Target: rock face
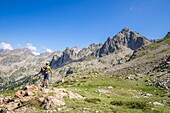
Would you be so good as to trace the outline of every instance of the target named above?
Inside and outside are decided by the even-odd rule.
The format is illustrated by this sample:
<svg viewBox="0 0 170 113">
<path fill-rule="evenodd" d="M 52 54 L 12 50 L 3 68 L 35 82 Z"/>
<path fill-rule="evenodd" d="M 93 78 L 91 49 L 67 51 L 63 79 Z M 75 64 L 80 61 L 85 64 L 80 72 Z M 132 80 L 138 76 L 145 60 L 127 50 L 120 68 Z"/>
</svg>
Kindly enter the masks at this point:
<svg viewBox="0 0 170 113">
<path fill-rule="evenodd" d="M 56 56 L 53 56 L 52 60 L 50 64 L 52 69 L 54 69 L 58 67 L 60 67 L 70 62 L 74 59 L 78 58 L 78 52 L 81 50 L 77 47 L 75 47 L 71 49 L 67 48 L 65 49 L 60 57 Z"/>
<path fill-rule="evenodd" d="M 88 55 L 94 51 L 98 49 L 103 45 L 101 44 L 94 44 L 96 43 L 91 44 L 88 48 L 79 49 L 81 48 L 76 47 L 70 48 L 72 49 L 68 48 L 65 49 L 60 57 L 56 56 L 53 56 L 51 63 L 51 67 L 54 69 L 58 67 L 60 67 L 66 64 L 73 62 L 81 61 L 81 57 L 82 58 Z"/>
<path fill-rule="evenodd" d="M 152 71 L 153 73 L 157 74 L 157 78 L 155 79 L 155 83 L 157 87 L 165 89 L 170 91 L 170 83 L 169 76 L 170 70 L 169 72 L 170 68 L 170 56 L 168 56 L 160 60 L 159 64 L 155 66 L 154 67 Z"/>
<path fill-rule="evenodd" d="M 63 53 L 61 57 L 56 58 L 56 55 L 51 62 L 52 65 L 50 65 L 54 68 L 60 67 L 68 63 L 76 61 L 81 61 L 83 57 L 83 59 L 88 59 L 88 57 L 102 57 L 108 55 L 112 53 L 118 53 L 123 51 L 127 51 L 127 54 L 123 54 L 125 55 L 121 57 L 124 57 L 130 53 L 129 51 L 131 51 L 131 52 L 140 48 L 151 43 L 151 42 L 144 37 L 138 33 L 127 28 L 124 28 L 124 29 L 112 38 L 109 37 L 105 43 L 104 44 L 104 45 L 100 43 L 101 44 L 94 44 L 96 43 L 91 44 L 88 48 L 84 48 L 82 49 L 81 50 L 76 47 L 71 49 L 67 48 Z"/>
<path fill-rule="evenodd" d="M 20 113 L 29 112 L 30 108 L 35 106 L 44 108 L 44 110 L 50 110 L 54 111 L 55 110 L 59 110 L 65 108 L 66 106 L 64 99 L 64 97 L 67 97 L 71 99 L 82 99 L 84 98 L 80 95 L 76 93 L 74 93 L 65 89 L 61 88 L 57 88 L 49 89 L 38 88 L 37 86 L 27 86 L 20 90 L 15 93 L 15 97 L 4 97 L 2 100 L 4 101 L 0 103 L 0 112 L 11 112 Z"/>
<path fill-rule="evenodd" d="M 136 50 L 142 47 L 143 46 L 150 44 L 151 42 L 148 40 L 143 36 L 138 33 L 127 28 L 124 28 L 124 29 L 112 38 L 109 37 L 102 47 L 97 51 L 94 53 L 93 54 L 93 55 L 101 57 L 105 55 L 108 55 L 110 53 L 116 52 L 120 50 L 123 50 L 125 48 L 130 48 L 132 50 Z"/>
<path fill-rule="evenodd" d="M 66 48 L 63 53 L 60 57 L 56 56 L 53 56 L 52 60 L 50 64 L 52 69 L 54 69 L 67 63 L 71 61 L 72 60 L 71 57 L 77 57 L 77 51 L 73 51 L 75 50 L 73 49 Z"/>
</svg>

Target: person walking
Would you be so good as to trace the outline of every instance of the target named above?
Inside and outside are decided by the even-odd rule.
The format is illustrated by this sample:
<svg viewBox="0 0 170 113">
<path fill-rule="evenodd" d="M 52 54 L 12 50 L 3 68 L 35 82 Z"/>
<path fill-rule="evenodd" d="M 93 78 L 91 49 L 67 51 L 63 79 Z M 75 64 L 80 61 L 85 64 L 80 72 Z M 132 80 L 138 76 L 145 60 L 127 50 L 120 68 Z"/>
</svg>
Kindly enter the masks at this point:
<svg viewBox="0 0 170 113">
<path fill-rule="evenodd" d="M 50 68 L 49 63 L 46 63 L 46 66 L 41 68 L 40 72 L 36 75 L 42 74 L 43 76 L 44 74 L 44 79 L 42 81 L 42 86 L 43 88 L 46 84 L 46 88 L 50 87 L 49 86 L 49 82 L 50 76 L 52 77 L 52 73 L 51 66 Z M 51 74 L 51 75 L 50 75 L 50 74 Z"/>
</svg>

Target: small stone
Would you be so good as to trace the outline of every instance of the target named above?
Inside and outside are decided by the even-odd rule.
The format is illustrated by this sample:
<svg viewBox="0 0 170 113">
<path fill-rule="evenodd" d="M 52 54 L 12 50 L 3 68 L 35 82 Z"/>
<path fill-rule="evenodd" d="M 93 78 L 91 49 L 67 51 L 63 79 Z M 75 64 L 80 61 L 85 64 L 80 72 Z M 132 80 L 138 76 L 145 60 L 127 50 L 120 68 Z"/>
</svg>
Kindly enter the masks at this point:
<svg viewBox="0 0 170 113">
<path fill-rule="evenodd" d="M 112 86 L 108 86 L 108 89 L 113 89 L 113 87 Z"/>
<path fill-rule="evenodd" d="M 153 105 L 162 106 L 164 105 L 158 102 L 153 102 Z"/>
<path fill-rule="evenodd" d="M 96 109 L 95 113 L 99 113 L 98 109 L 97 111 Z"/>
<path fill-rule="evenodd" d="M 151 108 L 151 110 L 155 110 L 155 108 Z"/>
<path fill-rule="evenodd" d="M 39 100 L 39 102 L 43 103 L 45 100 L 43 97 L 40 97 Z"/>
<path fill-rule="evenodd" d="M 145 97 L 146 96 L 151 97 L 153 95 L 149 93 L 146 93 Z"/>
<path fill-rule="evenodd" d="M 57 111 L 61 111 L 63 109 L 61 108 L 57 108 Z"/>
</svg>

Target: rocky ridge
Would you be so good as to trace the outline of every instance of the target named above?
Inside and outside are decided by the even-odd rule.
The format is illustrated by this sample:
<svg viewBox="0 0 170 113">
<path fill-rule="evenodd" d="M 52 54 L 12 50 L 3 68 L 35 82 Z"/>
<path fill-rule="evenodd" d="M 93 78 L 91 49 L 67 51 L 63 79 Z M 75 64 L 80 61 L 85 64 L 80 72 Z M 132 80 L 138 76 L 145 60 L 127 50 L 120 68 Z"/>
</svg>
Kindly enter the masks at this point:
<svg viewBox="0 0 170 113">
<path fill-rule="evenodd" d="M 108 55 L 110 53 L 117 52 L 121 50 L 124 50 L 124 48 L 130 48 L 132 50 L 136 50 L 151 43 L 150 41 L 143 36 L 138 33 L 127 28 L 122 29 L 117 35 L 116 35 L 112 38 L 109 37 L 102 47 L 94 53 L 93 54 L 93 55 L 101 57 L 105 55 Z"/>
<path fill-rule="evenodd" d="M 118 59 L 123 59 L 124 57 L 132 55 L 133 51 L 138 49 L 151 43 L 149 40 L 148 40 L 143 36 L 138 33 L 127 28 L 124 28 L 116 35 L 112 38 L 109 37 L 105 43 L 103 44 L 97 44 L 99 45 L 92 43 L 88 48 L 84 48 L 80 50 L 77 54 L 74 51 L 74 50 L 68 48 L 64 51 L 62 56 L 58 58 L 57 59 L 53 58 L 52 63 L 52 67 L 56 68 L 59 67 L 64 66 L 62 65 L 68 64 L 73 62 L 77 62 L 85 60 L 90 59 L 90 60 L 95 59 L 99 57 L 103 57 L 110 54 L 116 54 L 114 55 L 121 53 L 125 53 Z"/>
<path fill-rule="evenodd" d="M 48 111 L 54 112 L 59 111 L 67 107 L 65 103 L 64 98 L 65 97 L 72 99 L 84 99 L 81 95 L 72 92 L 62 88 L 53 88 L 48 89 L 40 88 L 36 86 L 26 86 L 21 90 L 17 91 L 13 97 L 12 96 L 8 96 L 1 98 L 0 105 L 0 112 L 8 112 L 21 113 L 29 112 L 32 108 L 33 107 L 38 107 Z"/>
<path fill-rule="evenodd" d="M 89 47 L 81 49 L 77 47 L 72 48 L 70 49 L 71 48 L 66 48 L 63 52 L 61 56 L 59 57 L 55 55 L 56 56 L 53 56 L 51 63 L 51 67 L 55 69 L 55 68 L 59 67 L 63 67 L 62 66 L 73 62 L 82 61 L 82 58 L 87 56 L 93 52 L 94 51 L 98 49 L 103 45 L 101 44 L 96 44 L 94 43 L 89 46 Z"/>
</svg>

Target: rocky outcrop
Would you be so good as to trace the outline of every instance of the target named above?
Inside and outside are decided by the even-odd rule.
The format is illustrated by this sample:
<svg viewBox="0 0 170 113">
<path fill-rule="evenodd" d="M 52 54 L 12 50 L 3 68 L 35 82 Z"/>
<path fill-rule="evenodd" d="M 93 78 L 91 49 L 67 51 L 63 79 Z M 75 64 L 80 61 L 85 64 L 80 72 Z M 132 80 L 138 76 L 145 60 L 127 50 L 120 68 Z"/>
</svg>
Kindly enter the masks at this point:
<svg viewBox="0 0 170 113">
<path fill-rule="evenodd" d="M 3 98 L 1 103 L 0 104 L 0 112 L 12 112 L 19 113 L 30 112 L 28 111 L 32 108 L 30 107 L 39 107 L 44 108 L 44 110 L 58 111 L 59 110 L 66 108 L 66 104 L 64 100 L 64 97 L 67 97 L 71 99 L 82 99 L 84 98 L 80 95 L 76 93 L 74 93 L 65 89 L 61 88 L 57 88 L 47 89 L 39 88 L 36 86 L 27 86 L 23 88 L 23 89 L 16 92 L 14 97 L 8 96 Z"/>
<path fill-rule="evenodd" d="M 81 48 L 75 47 L 74 47 L 70 49 L 71 48 L 66 48 L 61 56 L 59 57 L 55 55 L 56 56 L 53 56 L 51 63 L 51 67 L 54 69 L 58 67 L 60 67 L 66 64 L 73 62 L 81 61 L 81 57 L 82 58 L 88 55 L 94 51 L 100 48 L 102 46 L 101 42 L 100 44 L 96 44 L 95 43 L 91 44 L 88 48 L 79 49 Z"/>
<path fill-rule="evenodd" d="M 103 44 L 102 43 L 98 44 L 93 43 L 91 44 L 90 45 L 90 46 L 86 48 L 84 48 L 81 50 L 80 51 L 78 54 L 78 55 L 80 58 L 85 57 L 89 55 L 95 51 L 101 48 Z"/>
<path fill-rule="evenodd" d="M 154 81 L 157 87 L 165 89 L 170 91 L 170 82 L 169 78 L 170 68 L 170 56 L 165 56 L 167 57 L 162 58 L 159 63 L 158 65 L 154 66 L 154 69 L 153 67 L 152 74 L 153 72 L 156 76 L 157 74 L 157 79 L 156 77 Z"/>
<path fill-rule="evenodd" d="M 151 42 L 148 40 L 143 36 L 138 33 L 127 28 L 125 28 L 120 31 L 122 32 L 120 32 L 112 38 L 109 37 L 102 47 L 98 50 L 92 54 L 92 55 L 101 57 L 105 55 L 108 55 L 110 53 L 117 52 L 123 50 L 125 49 L 123 48 L 130 48 L 132 50 L 136 50 L 142 47 L 143 46 L 150 44 Z"/>
<path fill-rule="evenodd" d="M 59 57 L 55 55 L 55 57 L 54 55 L 50 64 L 51 68 L 54 69 L 67 63 L 71 61 L 72 61 L 71 56 L 72 56 L 76 55 L 74 56 L 78 55 L 72 50 L 68 48 L 66 48 L 61 56 Z"/>
<path fill-rule="evenodd" d="M 93 43 L 89 45 L 91 46 L 88 47 L 89 50 L 94 51 L 102 47 L 104 45 L 101 43 L 97 44 Z"/>
<path fill-rule="evenodd" d="M 155 43 L 159 41 L 161 39 L 153 39 L 149 40 L 151 43 Z"/>
</svg>

